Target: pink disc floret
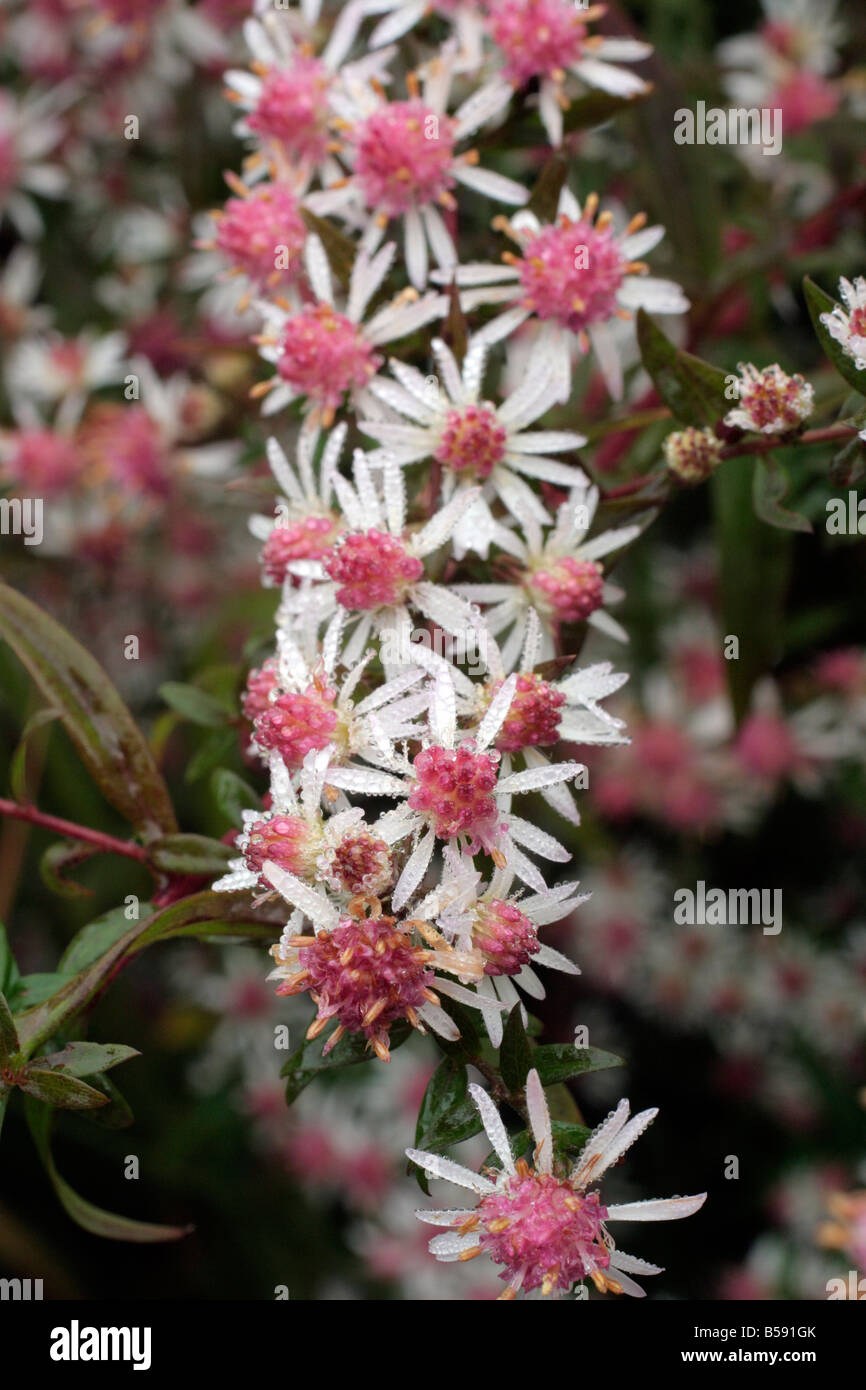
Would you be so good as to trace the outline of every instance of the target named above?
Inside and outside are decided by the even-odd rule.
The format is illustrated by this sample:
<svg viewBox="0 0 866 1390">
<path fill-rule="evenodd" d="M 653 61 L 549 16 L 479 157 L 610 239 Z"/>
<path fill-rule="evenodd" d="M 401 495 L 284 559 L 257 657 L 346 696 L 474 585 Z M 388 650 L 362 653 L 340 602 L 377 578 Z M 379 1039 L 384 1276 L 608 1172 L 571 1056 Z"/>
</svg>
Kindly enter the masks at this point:
<svg viewBox="0 0 866 1390">
<path fill-rule="evenodd" d="M 456 749 L 449 749 L 436 745 L 423 749 L 414 760 L 413 769 L 417 783 L 409 797 L 409 808 L 425 814 L 439 839 L 452 839 L 464 834 L 470 837 L 470 845 L 476 842 L 485 848 L 494 848 L 499 835 L 498 814 L 494 795 L 498 773 L 498 753 L 476 752 L 472 740 L 467 740 Z"/>
<path fill-rule="evenodd" d="M 526 673 L 518 676 L 514 696 L 496 741 L 497 748 L 504 752 L 516 752 L 526 747 L 552 744 L 557 741 L 562 708 L 566 702 L 566 695 L 535 674 Z M 498 682 L 490 690 L 492 697 L 502 682 Z"/>
<path fill-rule="evenodd" d="M 334 543 L 340 522 L 333 516 L 311 515 L 285 525 L 278 523 L 267 538 L 262 551 L 262 564 L 266 579 L 275 585 L 282 585 L 290 576 L 289 566 L 294 562 L 301 560 L 321 560 L 328 554 Z"/>
<path fill-rule="evenodd" d="M 257 874 L 263 887 L 271 887 L 263 876 L 263 866 L 266 861 L 272 861 L 282 869 L 302 878 L 308 877 L 314 862 L 314 836 L 308 823 L 300 816 L 281 814 L 257 821 L 249 828 L 244 856 L 246 867 L 252 872 Z"/>
<path fill-rule="evenodd" d="M 263 78 L 261 91 L 254 109 L 247 118 L 248 127 L 259 135 L 276 139 L 283 147 L 286 155 L 296 159 L 318 161 L 327 153 L 329 139 L 328 124 L 329 119 L 328 94 L 331 77 L 324 65 L 316 58 L 301 55 L 297 57 L 291 67 L 270 69 Z"/>
<path fill-rule="evenodd" d="M 519 1279 L 526 1292 L 542 1286 L 544 1293 L 570 1289 L 573 1283 L 610 1266 L 610 1253 L 604 1241 L 602 1223 L 608 1214 L 595 1191 L 585 1196 L 554 1175 L 531 1172 L 524 1161 L 519 1161 L 517 1173 L 508 1179 L 502 1189 L 483 1197 L 475 1213 L 480 1220 L 479 1243 L 492 1260 L 504 1267 L 501 1277 L 508 1281 Z"/>
<path fill-rule="evenodd" d="M 481 951 L 484 958 L 484 973 L 493 976 L 516 974 L 541 949 L 536 930 L 530 918 L 515 905 L 504 900 L 493 899 L 478 908 L 473 929 L 473 945 Z"/>
<path fill-rule="evenodd" d="M 337 584 L 336 596 L 339 603 L 348 610 L 367 611 L 402 604 L 410 587 L 423 576 L 423 563 L 410 553 L 401 539 L 373 528 L 365 532 L 355 532 L 345 535 L 325 559 L 324 564 L 327 573 Z"/>
<path fill-rule="evenodd" d="M 231 265 L 240 269 L 258 286 L 268 286 L 289 283 L 299 275 L 306 230 L 295 196 L 286 186 L 271 183 L 258 186 L 246 197 L 229 198 L 217 222 L 216 245 Z"/>
<path fill-rule="evenodd" d="M 337 410 L 346 392 L 363 387 L 375 373 L 383 359 L 366 339 L 358 325 L 326 304 L 319 304 L 292 317 L 284 329 L 277 365 L 278 374 L 299 394 L 304 395 L 323 409 Z"/>
<path fill-rule="evenodd" d="M 610 224 L 598 226 L 587 218 L 573 221 L 563 217 L 554 225 L 545 227 L 523 247 L 523 259 L 517 262 L 524 307 L 529 308 L 541 319 L 553 319 L 575 333 L 613 317 L 617 311 L 617 294 L 628 272 L 628 264 Z"/>
<path fill-rule="evenodd" d="M 392 885 L 395 875 L 393 856 L 386 842 L 378 838 L 364 827 L 348 831 L 329 854 L 322 858 L 319 863 L 321 877 L 334 890 L 354 894 L 382 894 Z"/>
<path fill-rule="evenodd" d="M 455 185 L 451 169 L 454 159 L 455 123 L 450 117 L 434 112 L 417 98 L 385 105 L 362 122 L 353 136 L 356 151 L 355 172 L 369 207 L 382 209 L 389 217 L 401 216 L 412 206 L 424 205 L 440 200 Z"/>
<path fill-rule="evenodd" d="M 310 751 L 323 749 L 331 742 L 338 726 L 338 715 L 334 708 L 336 689 L 313 682 L 302 692 L 283 692 L 255 719 L 254 730 L 256 743 L 263 751 L 277 751 L 289 768 L 299 768 Z"/>
<path fill-rule="evenodd" d="M 504 458 L 508 435 L 490 406 L 482 404 L 449 411 L 433 457 L 453 472 L 486 479 Z"/>
<path fill-rule="evenodd" d="M 488 31 L 506 57 L 505 76 L 516 86 L 522 86 L 535 76 L 542 79 L 559 74 L 579 61 L 586 39 L 587 29 L 580 16 L 580 9 L 570 0 L 492 0 L 488 10 Z"/>
<path fill-rule="evenodd" d="M 536 569 L 529 576 L 527 585 L 539 607 L 556 621 L 569 622 L 584 621 L 602 605 L 604 581 L 601 566 L 596 562 L 568 556 L 557 561 L 548 569 Z"/>
</svg>

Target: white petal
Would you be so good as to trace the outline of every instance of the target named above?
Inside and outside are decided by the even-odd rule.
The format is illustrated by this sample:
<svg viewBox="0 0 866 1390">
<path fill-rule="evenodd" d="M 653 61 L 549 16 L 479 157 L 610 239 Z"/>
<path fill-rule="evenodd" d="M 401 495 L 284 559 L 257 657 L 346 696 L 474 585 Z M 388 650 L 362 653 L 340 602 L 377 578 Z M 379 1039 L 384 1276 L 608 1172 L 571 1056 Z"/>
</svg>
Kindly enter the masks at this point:
<svg viewBox="0 0 866 1390">
<path fill-rule="evenodd" d="M 504 1172 L 512 1176 L 516 1172 L 512 1151 L 506 1130 L 496 1105 L 485 1090 L 473 1082 L 468 1088 L 479 1111 L 487 1135 L 502 1165 Z"/>
</svg>

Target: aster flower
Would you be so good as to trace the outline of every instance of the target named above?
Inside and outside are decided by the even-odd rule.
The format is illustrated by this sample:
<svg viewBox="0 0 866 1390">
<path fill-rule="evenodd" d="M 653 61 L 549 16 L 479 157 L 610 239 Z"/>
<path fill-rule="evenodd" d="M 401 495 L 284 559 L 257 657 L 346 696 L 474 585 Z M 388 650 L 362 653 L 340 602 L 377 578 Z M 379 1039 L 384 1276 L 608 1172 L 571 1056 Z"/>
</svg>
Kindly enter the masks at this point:
<svg viewBox="0 0 866 1390">
<path fill-rule="evenodd" d="M 279 754 L 273 753 L 269 759 L 271 805 L 269 811 L 246 810 L 242 813 L 243 827 L 235 845 L 241 854 L 229 864 L 230 871 L 213 884 L 214 891 L 234 892 L 246 889 L 270 890 L 262 872 L 266 860 L 306 882 L 323 884 L 333 893 L 348 898 L 363 894 L 381 895 L 389 890 L 397 875 L 391 849 L 369 829 L 362 808 L 348 808 L 326 817 L 321 810 L 328 776 L 329 750 L 311 751 L 306 757 L 299 778 L 299 796 L 293 785 L 291 774 Z"/>
<path fill-rule="evenodd" d="M 602 604 L 620 599 L 621 591 L 606 583 L 599 560 L 632 541 L 642 530 L 637 524 L 606 531 L 586 541 L 598 501 L 598 489 L 591 485 L 574 488 L 567 502 L 560 507 L 553 527 L 545 534 L 532 518 L 527 518 L 523 526 L 525 541 L 514 532 L 509 549 L 517 564 L 511 566 L 514 576 L 509 582 L 456 584 L 455 591 L 470 601 L 489 606 L 484 613 L 485 626 L 495 636 L 512 629 L 503 646 L 502 662 L 507 670 L 513 667 L 526 639 L 529 609 L 535 609 L 542 622 L 541 659 L 554 657 L 553 633 L 561 623 L 585 622 L 617 640 L 628 640 L 623 627 L 602 610 Z"/>
<path fill-rule="evenodd" d="M 562 188 L 555 222 L 543 224 L 528 209 L 495 222 L 518 246 L 520 254 L 504 253 L 504 265 L 471 263 L 458 267 L 453 278 L 462 289 L 461 304 L 468 311 L 484 304 L 507 303 L 514 305 L 477 332 L 476 340 L 494 342 L 506 337 L 533 316 L 544 325 L 539 346 L 554 364 L 560 400 L 567 400 L 571 390 L 571 353 L 575 344 L 582 355 L 592 347 L 611 396 L 619 398 L 623 390 L 622 368 L 610 324 L 616 319 L 630 319 L 638 308 L 662 314 L 681 314 L 689 308 L 688 301 L 674 282 L 649 276 L 647 265 L 640 259 L 664 238 L 663 227 L 646 227 L 644 213 L 634 216 L 623 231 L 617 233 L 611 211 L 596 217 L 600 199 L 591 193 L 582 207 L 568 188 Z M 448 282 L 452 276 L 435 274 L 434 282 Z"/>
<path fill-rule="evenodd" d="M 30 94 L 19 102 L 4 90 L 0 92 L 0 216 L 7 216 L 23 239 L 36 240 L 42 234 L 43 222 L 33 197 L 59 198 L 66 192 L 67 178 L 60 166 L 50 161 L 49 157 L 63 139 L 64 127 L 60 117 L 74 98 L 75 90 L 71 83 L 64 83 L 47 92 Z"/>
<path fill-rule="evenodd" d="M 195 246 L 201 254 L 187 269 L 187 282 L 204 285 L 215 275 L 224 280 L 235 279 L 238 315 L 247 312 L 254 294 L 264 295 L 289 292 L 303 276 L 303 252 L 307 231 L 302 215 L 303 183 L 284 176 L 277 180 L 266 180 L 248 186 L 231 171 L 224 175 L 232 194 L 222 208 L 212 210 L 197 222 Z"/>
<path fill-rule="evenodd" d="M 288 995 L 309 992 L 317 1006 L 317 1017 L 306 1033 L 308 1038 L 316 1037 L 335 1019 L 337 1024 L 322 1050 L 329 1052 L 346 1032 L 362 1032 L 380 1060 L 389 1061 L 389 1029 L 400 1020 L 423 1032 L 427 1027 L 452 1042 L 460 1036 L 457 1026 L 441 1006 L 439 995 L 444 994 L 472 1007 L 480 1007 L 479 997 L 461 985 L 433 973 L 438 969 L 465 977 L 481 976 L 481 956 L 455 951 L 425 923 L 383 914 L 377 897 L 356 898 L 342 913 L 322 894 L 268 860 L 264 862 L 264 876 L 296 910 L 286 930 L 272 953 L 277 966 L 268 978 L 281 980 L 276 993 Z M 295 928 L 304 917 L 314 923 L 315 936 L 300 936 Z M 433 941 L 432 945 L 420 945 L 416 936 Z"/>
<path fill-rule="evenodd" d="M 629 1118 L 629 1103 L 624 1098 L 592 1135 L 569 1172 L 555 1157 L 549 1111 L 538 1073 L 532 1069 L 527 1075 L 526 1100 L 535 1146 L 532 1165 L 525 1159 L 514 1159 L 506 1129 L 488 1093 L 473 1083 L 469 1088 L 501 1167 L 476 1173 L 445 1157 L 409 1148 L 406 1155 L 432 1178 L 439 1178 L 476 1193 L 480 1200 L 474 1209 L 417 1211 L 420 1220 L 449 1228 L 448 1233 L 432 1238 L 429 1248 L 440 1262 L 465 1261 L 485 1252 L 501 1269 L 508 1286 L 499 1297 L 508 1300 L 540 1288 L 543 1296 L 568 1292 L 575 1283 L 590 1278 L 598 1291 L 645 1296 L 631 1274 L 654 1275 L 663 1270 L 617 1249 L 606 1223 L 621 1220 L 648 1221 L 682 1219 L 698 1211 L 707 1195 L 650 1200 L 604 1206 L 595 1184 L 645 1130 L 659 1112 L 652 1108 Z"/>
<path fill-rule="evenodd" d="M 469 96 L 451 116 L 447 112 L 456 55 L 451 50 L 429 63 L 420 77 L 413 73 L 407 78 L 408 101 L 390 101 L 379 84 L 353 84 L 348 91 L 334 95 L 333 103 L 341 119 L 344 141 L 341 157 L 353 171 L 340 184 L 310 195 L 308 204 L 317 215 L 335 215 L 368 221 L 360 247 L 372 254 L 392 218 L 405 220 L 405 261 L 410 281 L 420 291 L 428 281 L 428 246 L 437 264 L 450 276 L 457 263 L 457 251 L 439 209 L 452 210 L 457 207 L 452 190 L 459 183 L 503 203 L 519 206 L 527 201 L 528 190 L 514 181 L 478 165 L 477 151 L 457 149 L 469 136 L 502 112 L 509 96 L 509 91 L 482 90 Z"/>
<path fill-rule="evenodd" d="M 315 300 L 295 310 L 287 302 L 258 304 L 266 326 L 258 340 L 262 357 L 276 366 L 276 375 L 253 390 L 256 395 L 268 396 L 263 408 L 266 415 L 283 409 L 296 399 L 303 398 L 312 422 L 328 427 L 347 396 L 353 402 L 361 388 L 367 385 L 383 361 L 376 348 L 408 335 L 447 312 L 447 297 L 431 291 L 419 297 L 414 290 L 405 290 L 363 322 L 368 306 L 389 272 L 396 250 L 394 243 L 385 244 L 372 258 L 361 249 L 355 259 L 344 309 L 335 308 L 336 298 L 331 270 L 320 238 L 310 233 L 304 246 L 304 261 Z"/>
<path fill-rule="evenodd" d="M 585 86 L 630 99 L 650 91 L 648 83 L 618 63 L 639 62 L 652 55 L 652 46 L 633 39 L 589 34 L 588 25 L 605 13 L 605 5 L 581 6 L 571 0 L 489 0 L 484 29 L 502 53 L 502 65 L 491 85 L 497 88 L 505 82 L 515 89 L 525 88 L 533 79 L 539 83 L 538 111 L 551 145 L 559 146 L 563 135 L 563 113 L 571 104 L 564 90 L 570 72 Z"/>
<path fill-rule="evenodd" d="M 520 1002 L 518 987 L 537 1000 L 545 998 L 545 989 L 532 967 L 539 964 L 574 975 L 579 974 L 579 968 L 562 954 L 538 941 L 538 928 L 564 919 L 590 895 L 577 893 L 578 882 L 565 883 L 528 897 L 510 892 L 514 876 L 511 870 L 496 868 L 488 885 L 466 857 L 447 844 L 443 852 L 445 871 L 441 882 L 415 909 L 421 918 L 434 917 L 438 929 L 460 951 L 480 951 L 483 961 L 484 974 L 477 984 L 478 993 L 495 1002 L 493 1010 L 482 1010 L 489 1037 L 495 1048 L 501 1044 L 503 1033 L 501 1003 L 509 1009 Z"/>
<path fill-rule="evenodd" d="M 757 433 L 782 434 L 798 429 L 812 412 L 814 392 L 812 386 L 800 375 L 789 376 L 776 364 L 760 369 L 749 363 L 738 366 L 739 376 L 737 386 L 739 404 L 724 417 L 726 425 Z"/>
<path fill-rule="evenodd" d="M 492 746 L 513 698 L 517 677 L 507 679 L 470 739 L 457 730 L 456 697 L 450 674 L 444 665 L 436 673 L 428 710 L 428 733 L 421 751 L 412 759 L 393 748 L 378 760 L 383 771 L 337 768 L 329 778 L 337 788 L 360 794 L 390 796 L 406 801 L 404 805 L 383 814 L 375 824 L 375 832 L 391 845 L 412 836 L 415 845 L 393 891 L 392 906 L 399 910 L 413 895 L 430 867 L 437 841 L 451 842 L 468 855 L 487 850 L 499 867 L 508 867 L 539 893 L 545 889 L 543 877 L 519 846 L 561 863 L 572 857 L 558 841 L 534 825 L 510 812 L 511 795 L 534 791 L 570 780 L 583 771 L 581 764 L 566 762 L 501 776 L 499 754 Z"/>
<path fill-rule="evenodd" d="M 356 451 L 353 469 L 355 485 L 337 474 L 333 482 L 345 517 L 353 522 L 321 562 L 322 580 L 298 589 L 285 589 L 281 613 L 287 623 L 319 624 L 340 613 L 355 625 L 342 657 L 349 664 L 365 649 L 372 634 L 390 633 L 388 651 L 395 649 L 401 656 L 400 664 L 412 664 L 410 611 L 417 611 L 455 637 L 474 629 L 474 615 L 468 602 L 449 589 L 426 579 L 423 561 L 447 542 L 464 511 L 473 504 L 478 492 L 461 491 L 420 530 L 406 534 L 406 497 L 402 471 L 394 464 L 383 467 L 381 497 L 374 484 L 368 461 L 361 451 Z M 392 664 L 383 646 L 382 656 L 388 670 Z"/>
<path fill-rule="evenodd" d="M 328 435 L 317 469 L 315 461 L 317 434 L 307 428 L 299 432 L 296 447 L 296 465 L 292 465 L 276 439 L 268 439 L 266 449 L 271 471 L 282 491 L 275 504 L 275 517 L 254 515 L 249 524 L 252 534 L 264 544 L 261 558 L 264 586 L 296 582 L 302 576 L 311 572 L 310 561 L 321 561 L 331 548 L 344 523 L 334 508 L 334 475 L 337 471 L 347 431 L 346 424 L 340 424 Z"/>
<path fill-rule="evenodd" d="M 530 514 L 540 523 L 550 522 L 549 514 L 524 478 L 540 479 L 569 489 L 586 480 L 582 470 L 546 456 L 576 449 L 586 443 L 585 436 L 569 431 L 533 431 L 526 428 L 547 412 L 559 391 L 550 364 L 540 355 L 534 358 L 523 383 L 498 405 L 481 399 L 488 344 L 470 343 L 461 371 L 451 351 L 441 339 L 433 339 L 432 346 L 442 385 L 392 358 L 390 367 L 398 383 L 378 377 L 371 380 L 368 394 L 388 408 L 383 417 L 359 420 L 359 427 L 380 443 L 384 456 L 402 467 L 432 457 L 443 469 L 442 496 L 447 502 L 457 489 L 482 484 L 482 496 L 462 518 L 453 536 L 458 559 L 469 548 L 486 557 L 491 540 L 503 541 L 503 525 L 495 521 L 487 503 L 494 493 L 516 520 Z"/>
<path fill-rule="evenodd" d="M 821 314 L 821 322 L 834 340 L 840 344 L 847 356 L 852 358 L 858 370 L 866 370 L 866 278 L 860 276 L 852 283 L 844 277 L 839 281 L 839 293 L 845 308 L 838 305 L 830 313 Z"/>
<path fill-rule="evenodd" d="M 251 71 L 235 68 L 226 73 L 227 97 L 244 113 L 234 128 L 236 134 L 255 143 L 258 149 L 246 162 L 247 177 L 261 176 L 274 168 L 279 176 L 292 171 L 306 179 L 317 170 L 328 182 L 342 173 L 331 155 L 338 146 L 334 139 L 332 95 L 340 86 L 353 84 L 368 75 L 384 79 L 391 51 L 373 53 L 356 63 L 344 63 L 358 27 L 351 6 L 345 6 L 332 28 L 326 47 L 317 57 L 311 42 L 297 42 L 292 32 L 295 15 L 273 10 L 245 22 L 242 33 L 253 58 Z"/>
<path fill-rule="evenodd" d="M 671 432 L 663 442 L 662 450 L 669 472 L 683 484 L 694 485 L 707 481 L 721 462 L 723 443 L 712 431 L 688 426 L 682 430 Z M 729 412 L 725 422 L 731 425 L 733 412 Z"/>
<path fill-rule="evenodd" d="M 122 381 L 128 369 L 126 357 L 126 336 L 119 331 L 101 335 L 85 330 L 72 339 L 56 333 L 23 339 L 10 355 L 4 374 L 8 388 L 18 404 L 26 398 L 44 405 L 57 403 L 60 407 L 54 423 L 61 429 L 75 428 L 90 395 L 109 385 Z"/>
<path fill-rule="evenodd" d="M 339 654 L 343 615 L 338 614 L 325 635 L 319 656 L 307 658 L 294 638 L 304 634 L 278 630 L 278 655 L 269 676 L 272 680 L 265 705 L 254 719 L 253 748 L 263 757 L 277 752 L 291 771 L 300 768 L 311 751 L 328 750 L 333 765 L 375 756 L 383 740 L 418 737 L 424 728 L 413 721 L 428 706 L 428 690 L 412 690 L 426 675 L 422 668 L 407 666 L 394 678 L 376 686 L 372 692 L 356 703 L 354 694 L 374 653 L 372 649 L 350 667 L 340 683 L 334 674 L 345 658 Z"/>
<path fill-rule="evenodd" d="M 494 745 L 502 755 L 501 771 L 504 776 L 511 774 L 513 755 L 521 755 L 527 768 L 549 767 L 549 758 L 541 749 L 561 742 L 606 746 L 627 744 L 623 720 L 613 717 L 598 702 L 619 689 L 629 679 L 625 673 L 615 673 L 607 662 L 579 669 L 555 682 L 545 680 L 533 670 L 541 655 L 543 636 L 537 612 L 531 607 L 527 612 L 526 632 L 512 700 Z M 458 686 L 458 707 L 463 717 L 481 719 L 506 680 L 506 669 L 501 650 L 493 637 L 485 631 L 482 648 L 491 678 L 487 682 L 474 684 L 465 679 Z M 577 826 L 581 820 L 570 788 L 564 783 L 541 788 L 540 795 L 551 807 Z M 461 673 L 454 672 L 456 686 Z"/>
</svg>

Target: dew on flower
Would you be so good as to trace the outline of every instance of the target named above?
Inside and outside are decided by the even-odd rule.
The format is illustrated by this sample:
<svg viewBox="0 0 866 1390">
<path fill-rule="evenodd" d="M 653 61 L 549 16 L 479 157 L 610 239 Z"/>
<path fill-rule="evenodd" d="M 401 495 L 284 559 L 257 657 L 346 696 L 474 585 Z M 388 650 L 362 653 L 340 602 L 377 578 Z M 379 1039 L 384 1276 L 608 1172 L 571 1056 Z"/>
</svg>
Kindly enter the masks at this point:
<svg viewBox="0 0 866 1390">
<path fill-rule="evenodd" d="M 432 456 L 454 473 L 486 479 L 504 458 L 506 448 L 507 432 L 498 422 L 495 412 L 489 405 L 472 405 L 450 411 L 447 414 L 438 445 Z"/>
<path fill-rule="evenodd" d="M 414 760 L 413 767 L 416 783 L 409 797 L 409 807 L 426 815 L 439 839 L 452 839 L 465 834 L 484 844 L 490 844 L 496 839 L 498 818 L 494 793 L 497 783 L 497 755 L 476 752 L 470 740 L 455 750 L 434 745 L 421 751 Z"/>
<path fill-rule="evenodd" d="M 411 555 L 402 540 L 372 527 L 368 532 L 345 534 L 324 560 L 325 570 L 337 586 L 336 595 L 339 603 L 348 610 L 369 611 L 402 603 L 409 588 L 423 576 L 423 565 L 420 559 Z"/>
<path fill-rule="evenodd" d="M 552 564 L 549 568 L 537 568 L 528 573 L 525 582 L 527 589 L 540 610 L 559 622 L 579 622 L 585 620 L 602 605 L 604 584 L 602 568 L 597 562 L 566 556 Z"/>
</svg>

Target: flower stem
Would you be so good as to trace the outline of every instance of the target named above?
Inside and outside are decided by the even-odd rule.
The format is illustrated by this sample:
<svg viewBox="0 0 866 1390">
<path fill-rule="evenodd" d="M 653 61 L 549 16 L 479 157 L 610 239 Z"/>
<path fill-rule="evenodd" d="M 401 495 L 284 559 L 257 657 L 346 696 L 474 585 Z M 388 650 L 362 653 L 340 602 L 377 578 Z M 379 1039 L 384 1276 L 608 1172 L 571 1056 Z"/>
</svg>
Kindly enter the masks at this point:
<svg viewBox="0 0 866 1390">
<path fill-rule="evenodd" d="M 52 830 L 61 835 L 94 845 L 105 852 L 118 854 L 146 863 L 147 853 L 143 846 L 128 841 L 123 841 L 104 833 L 48 814 L 31 805 L 21 805 L 15 802 L 0 798 L 0 815 L 4 815 Z"/>
</svg>

